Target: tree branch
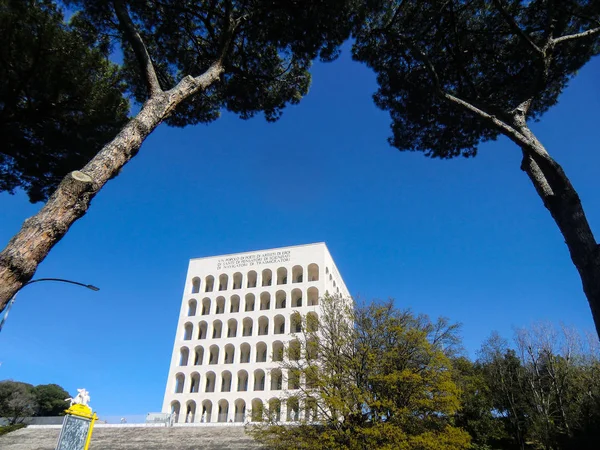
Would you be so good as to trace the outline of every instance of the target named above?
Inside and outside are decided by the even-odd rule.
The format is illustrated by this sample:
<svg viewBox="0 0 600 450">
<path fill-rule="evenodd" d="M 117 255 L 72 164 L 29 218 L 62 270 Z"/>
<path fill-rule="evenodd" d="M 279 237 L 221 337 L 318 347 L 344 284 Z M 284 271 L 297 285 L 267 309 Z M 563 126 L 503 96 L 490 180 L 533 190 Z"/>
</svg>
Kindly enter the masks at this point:
<svg viewBox="0 0 600 450">
<path fill-rule="evenodd" d="M 515 33 L 528 45 L 535 51 L 540 54 L 543 53 L 542 49 L 536 44 L 532 40 L 528 34 L 524 32 L 524 31 L 515 20 L 513 16 L 506 11 L 502 5 L 501 0 L 493 0 L 497 10 L 501 13 L 506 22 Z"/>
<path fill-rule="evenodd" d="M 567 41 L 579 39 L 600 34 L 600 27 L 592 29 L 583 32 L 570 35 L 562 36 L 554 39 L 550 42 L 554 45 Z"/>
<path fill-rule="evenodd" d="M 478 107 L 468 102 L 445 91 L 442 86 L 436 70 L 433 64 L 424 52 L 417 47 L 409 44 L 409 47 L 420 55 L 421 61 L 425 64 L 433 79 L 435 87 L 441 97 L 469 111 L 486 120 L 499 129 L 504 134 L 520 146 L 524 144 L 527 139 L 524 135 L 511 126 L 494 115 L 489 113 Z"/>
<path fill-rule="evenodd" d="M 150 97 L 162 92 L 155 69 L 148 51 L 129 14 L 123 0 L 113 0 L 113 4 L 116 15 L 119 21 L 120 28 L 131 45 L 145 79 Z"/>
</svg>

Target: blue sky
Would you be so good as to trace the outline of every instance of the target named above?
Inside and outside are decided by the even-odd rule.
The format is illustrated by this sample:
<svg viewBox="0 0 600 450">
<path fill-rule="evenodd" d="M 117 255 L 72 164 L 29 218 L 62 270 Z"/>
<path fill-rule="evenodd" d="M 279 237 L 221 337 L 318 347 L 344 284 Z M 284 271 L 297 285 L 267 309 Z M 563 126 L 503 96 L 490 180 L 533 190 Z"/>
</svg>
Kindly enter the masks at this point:
<svg viewBox="0 0 600 450">
<path fill-rule="evenodd" d="M 90 390 L 93 408 L 103 417 L 160 411 L 173 342 L 188 259 L 206 256 L 322 241 L 326 242 L 352 294 L 366 300 L 394 298 L 398 306 L 463 323 L 464 345 L 472 357 L 493 329 L 509 337 L 513 328 L 539 321 L 563 322 L 583 330 L 594 330 L 589 309 L 563 239 L 520 166 L 519 150 L 506 139 L 483 145 L 476 159 L 431 160 L 418 153 L 400 152 L 388 146 L 389 117 L 371 103 L 376 79 L 368 69 L 351 61 L 346 51 L 336 63 L 315 65 L 311 92 L 299 105 L 287 109 L 279 123 L 267 124 L 261 117 L 245 122 L 227 113 L 214 124 L 177 129 L 162 126 L 146 141 L 137 157 L 94 200 L 88 214 L 76 224 L 40 267 L 36 277 L 61 277 L 98 285 L 99 293 L 63 284 L 41 283 L 22 290 L 0 339 L 0 377 L 35 383 L 59 383 L 72 393 L 81 386 Z M 600 58 L 594 60 L 573 80 L 558 104 L 532 128 L 564 168 L 581 196 L 589 221 L 598 234 L 600 215 L 598 195 L 600 84 Z M 1 194 L 0 244 L 4 245 L 26 219 L 42 206 L 29 204 L 24 195 Z"/>
</svg>

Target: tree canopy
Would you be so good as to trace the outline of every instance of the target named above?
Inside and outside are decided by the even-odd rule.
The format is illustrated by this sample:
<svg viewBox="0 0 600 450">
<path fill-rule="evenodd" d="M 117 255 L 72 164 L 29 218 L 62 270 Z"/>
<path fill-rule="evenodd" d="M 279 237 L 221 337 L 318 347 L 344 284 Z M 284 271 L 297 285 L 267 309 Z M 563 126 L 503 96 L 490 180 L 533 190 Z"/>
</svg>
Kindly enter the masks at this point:
<svg viewBox="0 0 600 450">
<path fill-rule="evenodd" d="M 518 146 L 523 156 L 521 165 L 561 232 L 579 274 L 600 338 L 600 247 L 593 234 L 577 192 L 564 171 L 529 127 L 529 121 L 537 120 L 556 102 L 568 82 L 585 63 L 600 52 L 600 0 L 471 0 L 383 1 L 375 0 L 366 4 L 364 18 L 357 26 L 353 57 L 375 70 L 379 87 L 374 97 L 376 105 L 389 112 L 392 120 L 390 144 L 401 150 L 422 151 L 427 156 L 441 158 L 476 155 L 480 143 L 505 135 Z"/>
<path fill-rule="evenodd" d="M 76 11 L 76 16 L 91 36 L 101 36 L 118 43 L 123 55 L 123 69 L 128 90 L 140 104 L 140 110 L 87 165 L 66 175 L 46 204 L 36 215 L 27 220 L 0 255 L 0 310 L 4 309 L 9 300 L 33 275 L 39 264 L 75 222 L 85 214 L 93 198 L 109 180 L 117 176 L 124 165 L 136 155 L 146 137 L 163 122 L 177 126 L 214 121 L 224 108 L 246 119 L 262 111 L 268 121 L 277 120 L 286 104 L 296 104 L 307 93 L 310 81 L 309 69 L 314 59 L 330 60 L 336 57 L 339 45 L 350 35 L 350 20 L 356 0 L 217 0 L 213 1 L 145 0 L 115 0 L 108 2 L 89 0 L 67 0 L 67 4 Z"/>
<path fill-rule="evenodd" d="M 506 130 L 487 116 L 494 116 L 512 125 L 512 116 L 519 108 L 529 120 L 537 119 L 558 101 L 559 96 L 571 77 L 600 50 L 600 4 L 597 0 L 535 1 L 513 0 L 431 0 L 419 2 L 371 2 L 368 19 L 359 30 L 353 56 L 375 70 L 379 87 L 374 99 L 378 106 L 390 112 L 393 132 L 389 142 L 400 150 L 423 151 L 427 156 L 443 158 L 475 155 L 480 142 L 495 138 Z"/>
<path fill-rule="evenodd" d="M 226 109 L 247 119 L 262 111 L 268 121 L 275 121 L 288 103 L 295 104 L 307 93 L 310 82 L 309 69 L 314 59 L 331 60 L 337 56 L 339 46 L 349 35 L 348 17 L 351 11 L 349 0 L 309 1 L 242 1 L 222 0 L 213 2 L 168 0 L 138 0 L 103 2 L 91 0 L 67 0 L 68 4 L 80 9 L 100 34 L 117 36 L 124 55 L 123 65 L 129 89 L 138 102 L 144 103 L 154 90 L 170 90 L 186 76 L 197 76 L 205 72 L 215 61 L 220 60 L 224 71 L 219 80 L 199 95 L 179 103 L 165 120 L 175 126 L 209 122 L 218 118 L 222 109 Z"/>
<path fill-rule="evenodd" d="M 269 405 L 264 415 L 265 425 L 253 428 L 254 435 L 271 448 L 282 449 L 308 448 L 333 449 L 412 449 L 451 450 L 468 448 L 470 439 L 467 433 L 453 425 L 453 417 L 460 405 L 460 392 L 454 380 L 450 355 L 456 343 L 456 326 L 443 321 L 433 323 L 427 318 L 394 308 L 391 303 L 373 304 L 355 311 L 352 304 L 340 298 L 328 296 L 321 300 L 322 312 L 317 323 L 309 314 L 304 320 L 302 338 L 288 346 L 288 357 L 281 365 L 290 390 L 285 400 L 289 417 L 297 414 L 298 426 L 292 427 L 279 425 L 278 413 L 273 411 L 278 405 Z M 294 413 L 301 407 L 302 414 Z"/>
<path fill-rule="evenodd" d="M 263 406 L 253 403 L 249 432 L 270 449 L 376 449 L 569 450 L 591 450 L 597 447 L 600 427 L 600 347 L 595 337 L 583 338 L 572 329 L 541 324 L 516 330 L 512 344 L 495 333 L 482 345 L 477 359 L 473 361 L 463 355 L 458 326 L 445 319 L 435 321 L 407 310 L 399 310 L 390 302 L 378 302 L 354 308 L 351 302 L 337 297 L 325 297 L 320 302 L 322 313 L 317 320 L 315 315 L 293 315 L 292 323 L 296 332 L 286 347 L 286 357 L 279 365 L 283 379 L 281 396 Z M 287 420 L 281 414 L 287 408 Z"/>
<path fill-rule="evenodd" d="M 33 388 L 33 394 L 37 403 L 36 414 L 38 416 L 55 416 L 62 415 L 69 406 L 69 402 L 65 399 L 72 397 L 67 391 L 57 384 L 48 384 L 46 385 L 38 385 Z"/>
<path fill-rule="evenodd" d="M 0 417 L 7 419 L 10 424 L 21 423 L 26 417 L 39 416 L 61 416 L 70 404 L 65 400 L 70 397 L 70 394 L 60 386 L 56 384 L 38 385 L 36 386 L 26 383 L 9 380 L 0 381 Z"/>
<path fill-rule="evenodd" d="M 31 202 L 46 200 L 66 174 L 85 165 L 118 131 L 127 122 L 128 102 L 123 96 L 124 86 L 119 68 L 107 60 L 109 52 L 106 41 L 75 17 L 69 24 L 64 23 L 63 16 L 54 3 L 48 0 L 0 0 L 0 34 L 4 38 L 0 51 L 0 132 L 3 142 L 0 148 L 0 191 L 14 192 L 17 188 L 25 189 Z"/>
</svg>

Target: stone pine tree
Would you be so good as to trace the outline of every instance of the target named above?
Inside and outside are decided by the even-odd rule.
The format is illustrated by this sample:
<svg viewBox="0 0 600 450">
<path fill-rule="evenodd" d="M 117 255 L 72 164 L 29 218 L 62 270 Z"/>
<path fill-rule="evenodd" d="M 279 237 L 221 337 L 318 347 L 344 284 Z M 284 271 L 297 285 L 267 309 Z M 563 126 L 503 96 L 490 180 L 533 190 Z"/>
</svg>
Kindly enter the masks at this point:
<svg viewBox="0 0 600 450">
<path fill-rule="evenodd" d="M 118 66 L 108 62 L 108 43 L 75 18 L 65 25 L 62 14 L 50 0 L 0 0 L 0 32 L 3 44 L 0 49 L 0 134 L 2 141 L 0 148 L 0 191 L 12 192 L 17 188 L 25 189 L 31 202 L 46 200 L 67 173 L 80 168 L 92 158 L 127 122 L 128 102 L 123 96 L 124 86 Z"/>
<path fill-rule="evenodd" d="M 409 1 L 367 2 L 366 19 L 358 32 L 353 56 L 375 70 L 379 86 L 374 98 L 379 107 L 390 112 L 392 123 L 391 145 L 401 150 L 421 151 L 431 158 L 475 157 L 479 143 L 504 135 L 516 144 L 522 154 L 521 169 L 526 173 L 560 230 L 581 278 L 584 292 L 589 302 L 597 331 L 600 336 L 600 248 L 592 232 L 577 192 L 562 168 L 528 126 L 555 104 L 570 78 L 600 50 L 600 0 L 445 0 Z"/>
<path fill-rule="evenodd" d="M 175 126 L 210 122 L 218 118 L 221 110 L 226 109 L 246 119 L 262 111 L 268 121 L 276 121 L 286 105 L 297 103 L 307 92 L 310 81 L 309 68 L 313 59 L 331 60 L 337 55 L 338 47 L 348 35 L 347 16 L 352 10 L 350 0 L 217 0 L 213 1 L 149 0 L 118 0 L 99 2 L 95 0 L 68 0 L 68 5 L 80 14 L 79 20 L 88 27 L 90 33 L 116 37 L 124 58 L 123 68 L 129 90 L 140 105 L 140 111 L 84 167 L 67 175 L 37 215 L 28 219 L 0 254 L 0 311 L 25 282 L 32 278 L 38 265 L 75 222 L 85 214 L 94 196 L 136 154 L 145 138 L 162 122 Z"/>
</svg>

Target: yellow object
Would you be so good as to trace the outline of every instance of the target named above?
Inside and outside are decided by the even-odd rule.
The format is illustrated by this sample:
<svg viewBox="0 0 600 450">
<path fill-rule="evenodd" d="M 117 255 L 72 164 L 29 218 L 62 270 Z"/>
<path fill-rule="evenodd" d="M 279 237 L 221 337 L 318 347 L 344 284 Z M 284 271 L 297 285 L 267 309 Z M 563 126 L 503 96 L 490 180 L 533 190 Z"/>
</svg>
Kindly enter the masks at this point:
<svg viewBox="0 0 600 450">
<path fill-rule="evenodd" d="M 84 450 L 88 450 L 90 443 L 95 422 L 98 418 L 96 414 L 92 412 L 91 408 L 89 406 L 81 404 L 74 404 L 65 411 L 68 414 L 89 419 L 91 420 L 90 426 L 88 432 L 84 448 Z"/>
</svg>

